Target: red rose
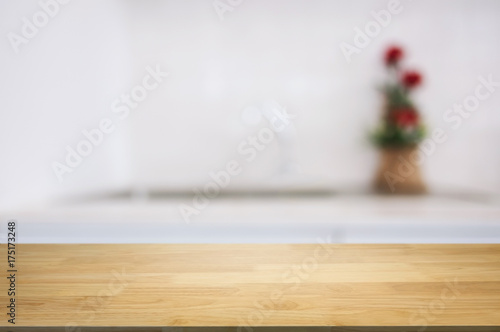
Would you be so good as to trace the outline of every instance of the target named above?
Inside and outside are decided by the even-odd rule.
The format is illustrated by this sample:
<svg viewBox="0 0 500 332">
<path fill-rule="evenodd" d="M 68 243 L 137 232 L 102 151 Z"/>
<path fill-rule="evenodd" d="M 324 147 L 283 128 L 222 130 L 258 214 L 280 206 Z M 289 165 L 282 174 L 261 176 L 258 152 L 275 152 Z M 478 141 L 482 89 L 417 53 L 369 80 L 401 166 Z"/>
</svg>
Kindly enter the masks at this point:
<svg viewBox="0 0 500 332">
<path fill-rule="evenodd" d="M 387 65 L 393 65 L 397 64 L 402 57 L 403 56 L 403 52 L 401 48 L 394 46 L 393 46 L 388 49 L 387 50 L 385 54 L 385 61 Z"/>
<path fill-rule="evenodd" d="M 417 86 L 421 83 L 422 79 L 422 77 L 418 72 L 414 71 L 408 71 L 404 73 L 402 77 L 402 84 L 408 88 L 412 88 Z"/>
<path fill-rule="evenodd" d="M 395 124 L 401 127 L 411 127 L 416 125 L 419 119 L 419 115 L 418 114 L 414 109 L 409 108 L 406 108 L 402 109 L 398 109 L 393 111 L 392 114 L 392 119 Z"/>
</svg>

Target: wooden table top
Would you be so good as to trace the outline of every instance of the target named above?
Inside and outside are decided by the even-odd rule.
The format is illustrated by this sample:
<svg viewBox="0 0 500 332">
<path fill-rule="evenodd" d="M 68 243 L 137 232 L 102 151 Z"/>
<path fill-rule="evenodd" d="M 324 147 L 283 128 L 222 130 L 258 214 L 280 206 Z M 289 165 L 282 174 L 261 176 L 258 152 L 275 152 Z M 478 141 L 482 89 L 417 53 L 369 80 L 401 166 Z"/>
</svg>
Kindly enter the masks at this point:
<svg viewBox="0 0 500 332">
<path fill-rule="evenodd" d="M 65 331 L 77 331 L 76 326 L 110 327 L 114 326 L 178 327 L 227 326 L 287 326 L 310 327 L 341 326 L 362 327 L 401 326 L 427 328 L 446 326 L 490 326 L 500 326 L 500 244 L 494 244 L 291 244 L 17 244 L 15 268 L 15 326 L 44 326 L 65 327 Z M 1 326 L 14 326 L 7 322 L 10 299 L 8 292 L 12 279 L 4 277 L 0 281 Z M 9 278 L 6 254 L 7 246 L 2 243 L 0 269 Z"/>
</svg>

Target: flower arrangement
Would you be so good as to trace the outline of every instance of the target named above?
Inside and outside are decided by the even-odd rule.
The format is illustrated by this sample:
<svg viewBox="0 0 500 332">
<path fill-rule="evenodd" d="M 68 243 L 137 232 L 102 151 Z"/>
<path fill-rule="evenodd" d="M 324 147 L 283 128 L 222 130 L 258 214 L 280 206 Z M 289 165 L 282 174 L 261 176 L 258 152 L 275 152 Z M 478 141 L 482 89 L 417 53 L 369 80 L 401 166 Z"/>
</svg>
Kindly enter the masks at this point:
<svg viewBox="0 0 500 332">
<path fill-rule="evenodd" d="M 402 147 L 415 146 L 425 137 L 425 127 L 421 122 L 421 117 L 410 97 L 411 92 L 422 83 L 422 75 L 416 71 L 402 69 L 400 64 L 404 54 L 403 50 L 399 47 L 393 46 L 386 50 L 384 59 L 386 68 L 389 75 L 388 81 L 382 86 L 381 90 L 384 96 L 383 118 L 379 126 L 371 136 L 375 144 L 380 147 L 391 147 L 395 148 Z"/>
</svg>

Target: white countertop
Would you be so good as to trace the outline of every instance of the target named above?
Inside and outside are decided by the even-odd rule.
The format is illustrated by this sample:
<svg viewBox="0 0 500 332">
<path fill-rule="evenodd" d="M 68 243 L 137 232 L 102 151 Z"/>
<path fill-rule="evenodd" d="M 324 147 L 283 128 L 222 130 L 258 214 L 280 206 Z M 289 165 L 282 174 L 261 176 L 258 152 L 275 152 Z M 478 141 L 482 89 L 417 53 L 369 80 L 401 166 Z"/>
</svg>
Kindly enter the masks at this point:
<svg viewBox="0 0 500 332">
<path fill-rule="evenodd" d="M 191 217 L 189 224 L 182 218 L 179 208 L 182 204 L 192 205 L 192 196 L 144 199 L 114 198 L 90 200 L 28 209 L 2 216 L 3 220 L 13 218 L 18 221 L 18 241 L 26 243 L 309 243 L 316 242 L 318 238 L 328 239 L 329 242 L 356 243 L 500 243 L 500 202 L 497 197 L 481 196 L 399 196 L 349 195 L 271 196 L 228 196 L 211 199 L 207 207 Z M 6 227 L 2 227 L 1 236 L 4 242 Z"/>
</svg>

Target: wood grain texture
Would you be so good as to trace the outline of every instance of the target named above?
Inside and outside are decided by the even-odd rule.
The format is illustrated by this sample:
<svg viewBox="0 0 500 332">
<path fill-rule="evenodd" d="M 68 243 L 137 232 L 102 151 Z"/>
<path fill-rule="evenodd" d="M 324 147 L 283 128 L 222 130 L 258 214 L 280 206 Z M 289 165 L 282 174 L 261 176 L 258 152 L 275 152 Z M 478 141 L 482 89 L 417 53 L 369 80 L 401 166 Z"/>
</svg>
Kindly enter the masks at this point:
<svg viewBox="0 0 500 332">
<path fill-rule="evenodd" d="M 418 244 L 412 245 L 340 244 L 295 244 L 289 245 L 244 244 L 17 244 L 17 311 L 16 326 L 296 326 L 500 326 L 500 244 Z M 0 284 L 0 299 L 3 309 L 8 302 L 8 279 L 3 277 Z M 0 265 L 4 274 L 7 269 L 6 254 Z M 4 308 L 0 326 L 8 326 Z M 6 253 L 6 245 L 0 245 L 1 252 Z"/>
</svg>

